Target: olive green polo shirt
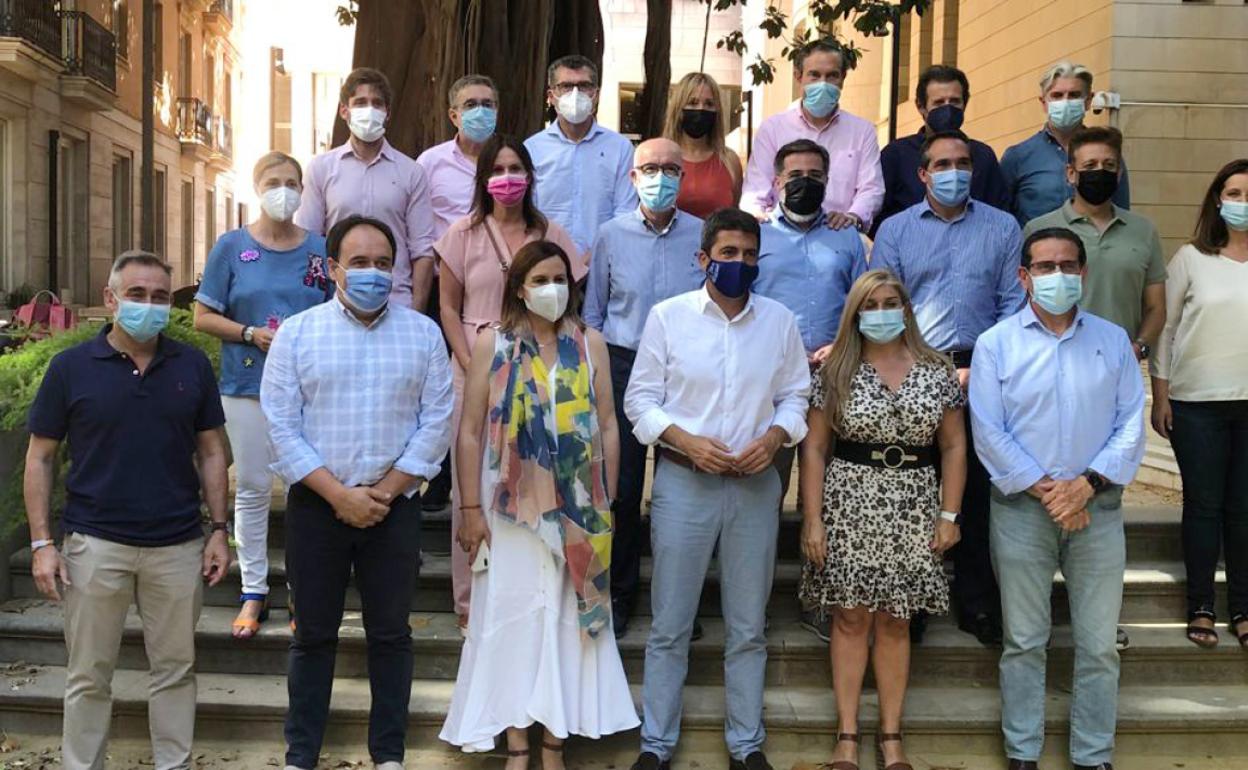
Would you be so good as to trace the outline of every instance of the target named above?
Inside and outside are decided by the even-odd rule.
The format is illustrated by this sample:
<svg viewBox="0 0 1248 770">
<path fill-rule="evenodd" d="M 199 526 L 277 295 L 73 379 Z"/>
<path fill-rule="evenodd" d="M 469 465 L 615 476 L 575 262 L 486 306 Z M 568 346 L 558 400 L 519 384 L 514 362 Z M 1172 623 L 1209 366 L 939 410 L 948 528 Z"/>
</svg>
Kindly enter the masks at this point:
<svg viewBox="0 0 1248 770">
<path fill-rule="evenodd" d="M 1023 231 L 1024 239 L 1038 230 L 1055 227 L 1067 228 L 1077 234 L 1084 243 L 1088 258 L 1087 273 L 1084 283 L 1081 307 L 1124 328 L 1131 339 L 1136 339 L 1143 315 L 1142 298 L 1146 286 L 1164 282 L 1167 275 L 1159 234 L 1152 222 L 1143 216 L 1113 205 L 1114 217 L 1104 232 L 1100 232 L 1091 219 L 1075 211 L 1069 199 L 1062 207 L 1028 222 Z"/>
</svg>

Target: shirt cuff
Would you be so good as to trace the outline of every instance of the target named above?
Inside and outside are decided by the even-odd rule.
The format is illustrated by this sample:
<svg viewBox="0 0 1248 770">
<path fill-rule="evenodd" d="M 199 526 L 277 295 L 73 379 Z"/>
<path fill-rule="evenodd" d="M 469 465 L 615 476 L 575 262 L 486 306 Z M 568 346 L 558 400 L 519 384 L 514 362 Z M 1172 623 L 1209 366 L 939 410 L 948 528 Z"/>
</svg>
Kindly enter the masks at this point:
<svg viewBox="0 0 1248 770">
<path fill-rule="evenodd" d="M 1045 471 L 1033 464 L 1013 472 L 1006 476 L 993 478 L 992 482 L 1004 495 L 1012 495 L 1024 492 L 1045 477 Z"/>
<path fill-rule="evenodd" d="M 1115 453 L 1105 448 L 1089 465 L 1089 469 L 1117 485 L 1125 486 L 1133 480 L 1133 474 L 1125 471 L 1123 462 Z"/>
<path fill-rule="evenodd" d="M 796 418 L 791 415 L 778 413 L 773 417 L 772 426 L 782 428 L 789 439 L 784 443 L 784 447 L 793 447 L 800 443 L 806 436 L 808 429 L 808 425 L 805 419 Z"/>
<path fill-rule="evenodd" d="M 641 416 L 634 424 L 633 431 L 634 435 L 641 444 L 646 445 L 655 444 L 666 429 L 674 424 L 674 420 L 659 407 L 654 407 Z"/>
<path fill-rule="evenodd" d="M 226 310 L 225 304 L 206 294 L 201 291 L 194 296 L 195 301 L 220 313 L 224 314 Z"/>
<path fill-rule="evenodd" d="M 270 470 L 284 480 L 289 486 L 301 481 L 317 469 L 324 466 L 324 462 L 315 454 L 294 453 L 286 455 L 285 459 L 278 460 L 270 465 Z M 278 457 L 283 456 L 279 450 Z"/>
<path fill-rule="evenodd" d="M 441 464 L 429 463 L 417 458 L 406 458 L 400 457 L 395 463 L 393 467 L 398 471 L 427 480 L 433 479 L 441 472 Z"/>
</svg>

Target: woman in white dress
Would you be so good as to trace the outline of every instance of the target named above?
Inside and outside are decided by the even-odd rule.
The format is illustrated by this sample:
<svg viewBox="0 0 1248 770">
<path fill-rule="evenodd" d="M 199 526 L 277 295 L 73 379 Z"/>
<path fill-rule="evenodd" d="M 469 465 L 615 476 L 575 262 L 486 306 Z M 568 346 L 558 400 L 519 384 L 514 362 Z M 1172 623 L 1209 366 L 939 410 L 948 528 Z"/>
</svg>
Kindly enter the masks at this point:
<svg viewBox="0 0 1248 770">
<path fill-rule="evenodd" d="M 563 770 L 563 740 L 573 734 L 593 738 L 637 727 L 639 722 L 610 625 L 609 566 L 612 527 L 609 501 L 614 493 L 618 468 L 618 438 L 605 342 L 595 330 L 586 330 L 576 314 L 576 288 L 570 282 L 572 267 L 567 253 L 555 243 L 540 241 L 523 246 L 508 268 L 500 325 L 479 334 L 468 371 L 455 465 L 462 497 L 463 522 L 456 535 L 474 568 L 468 631 L 449 712 L 440 737 L 467 752 L 492 751 L 499 732 L 507 732 L 507 770 L 523 770 L 529 763 L 528 727 L 541 723 L 543 770 Z"/>
</svg>

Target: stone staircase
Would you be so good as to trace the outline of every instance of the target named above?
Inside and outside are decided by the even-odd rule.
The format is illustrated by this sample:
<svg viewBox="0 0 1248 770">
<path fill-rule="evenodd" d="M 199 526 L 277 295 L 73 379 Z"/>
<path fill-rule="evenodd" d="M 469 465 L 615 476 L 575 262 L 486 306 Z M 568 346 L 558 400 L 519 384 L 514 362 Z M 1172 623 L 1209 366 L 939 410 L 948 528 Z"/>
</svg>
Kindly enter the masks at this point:
<svg viewBox="0 0 1248 770">
<path fill-rule="evenodd" d="M 1177 757 L 1188 768 L 1213 767 L 1214 759 L 1243 758 L 1217 767 L 1248 766 L 1248 656 L 1223 633 L 1220 647 L 1201 651 L 1183 638 L 1184 583 L 1176 508 L 1135 504 L 1127 510 L 1128 566 L 1122 619 L 1133 644 L 1123 655 L 1117 767 L 1132 770 L 1132 758 Z M 996 650 L 986 649 L 943 618 L 934 620 L 923 644 L 914 650 L 905 724 L 908 752 L 916 768 L 1001 768 Z M 286 701 L 286 652 L 290 636 L 285 610 L 278 610 L 256 639 L 242 644 L 229 636 L 239 587 L 236 568 L 222 585 L 205 592 L 205 606 L 198 630 L 199 707 L 197 736 L 205 741 L 261 746 L 280 757 Z M 769 755 L 779 769 L 799 760 L 826 761 L 836 723 L 826 645 L 796 625 L 799 521 L 791 507 L 782 520 L 777 578 L 771 603 L 766 704 Z M 61 607 L 37 598 L 29 573 L 29 553 L 23 550 L 12 558 L 11 577 L 15 598 L 0 607 L 0 730 L 21 734 L 58 735 L 65 661 Z M 455 751 L 436 742 L 457 669 L 460 641 L 451 609 L 449 554 L 452 539 L 447 511 L 426 516 L 423 566 L 411 613 L 416 658 L 408 744 L 458 767 Z M 702 614 L 706 635 L 692 646 L 679 767 L 725 767 L 723 748 L 723 629 L 719 614 L 719 578 L 712 572 L 702 594 Z M 357 595 L 351 591 L 343 625 L 327 749 L 364 749 L 368 710 L 365 646 Z M 1052 767 L 1064 767 L 1072 651 L 1061 579 L 1054 590 L 1056 628 L 1050 653 L 1046 718 Z M 139 740 L 146 736 L 145 659 L 137 615 L 128 620 L 115 682 L 114 737 Z M 636 755 L 636 731 L 595 743 L 572 741 L 568 767 L 592 761 L 594 767 L 627 767 Z M 643 601 L 639 617 L 620 646 L 630 682 L 640 685 L 650 607 Z M 285 606 L 282 504 L 275 500 L 271 573 L 274 607 Z M 866 733 L 874 729 L 878 710 L 870 688 L 863 698 L 862 721 Z M 863 750 L 864 768 L 871 763 L 870 741 Z M 1219 574 L 1220 608 L 1224 599 L 1224 576 Z M 649 581 L 649 561 L 643 564 L 643 581 Z"/>
</svg>

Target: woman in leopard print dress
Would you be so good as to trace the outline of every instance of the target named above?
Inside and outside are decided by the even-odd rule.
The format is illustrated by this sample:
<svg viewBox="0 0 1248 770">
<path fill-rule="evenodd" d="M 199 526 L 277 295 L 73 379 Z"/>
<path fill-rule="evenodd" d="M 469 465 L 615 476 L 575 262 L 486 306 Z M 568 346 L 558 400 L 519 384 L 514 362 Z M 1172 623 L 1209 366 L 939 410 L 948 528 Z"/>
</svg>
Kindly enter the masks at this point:
<svg viewBox="0 0 1248 770">
<path fill-rule="evenodd" d="M 941 515 L 958 513 L 965 477 L 964 397 L 951 364 L 921 340 L 905 288 L 887 271 L 874 270 L 860 277 L 849 293 L 833 351 L 814 380 L 808 420 L 810 430 L 802 449 L 804 571 L 800 592 L 804 606 L 819 606 L 832 614 L 831 653 L 839 720 L 835 761 L 852 763 L 856 760 L 858 703 L 869 654 L 873 657 L 880 704 L 880 726 L 886 763 L 890 770 L 906 768 L 899 735 L 909 661 L 909 618 L 919 610 L 939 615 L 948 611 L 949 595 L 940 555 L 959 540 L 959 526 Z M 942 486 L 934 463 L 939 448 Z"/>
</svg>

